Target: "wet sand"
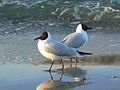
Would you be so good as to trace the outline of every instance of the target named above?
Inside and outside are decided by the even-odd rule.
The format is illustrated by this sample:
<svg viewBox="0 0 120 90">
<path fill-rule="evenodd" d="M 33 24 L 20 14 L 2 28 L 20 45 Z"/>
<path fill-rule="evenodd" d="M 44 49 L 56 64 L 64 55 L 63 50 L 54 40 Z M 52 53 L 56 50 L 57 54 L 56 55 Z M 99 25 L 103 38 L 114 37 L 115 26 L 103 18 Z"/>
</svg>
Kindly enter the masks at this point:
<svg viewBox="0 0 120 90">
<path fill-rule="evenodd" d="M 89 66 L 94 65 L 92 66 L 99 65 L 113 65 L 117 66 L 115 65 L 119 66 L 120 64 L 120 55 L 118 54 L 102 54 L 100 55 L 85 55 L 81 57 L 80 56 L 78 60 L 79 62 L 80 63 L 76 63 L 79 65 L 89 65 L 87 66 L 91 65 Z M 31 63 L 36 65 L 40 64 L 42 65 L 43 64 L 50 64 L 51 62 L 51 60 L 46 60 L 42 61 L 43 60 L 39 61 L 35 61 Z M 65 64 L 68 64 L 66 65 L 71 64 L 69 62 L 69 58 L 67 57 L 63 59 Z M 61 61 L 59 60 L 54 60 L 54 64 L 61 64 Z M 72 64 L 76 64 L 75 61 L 73 57 Z"/>
<path fill-rule="evenodd" d="M 119 90 L 120 88 L 119 84 L 120 82 L 120 67 L 118 66 L 112 65 L 88 66 L 83 66 L 79 65 L 78 68 L 74 67 L 70 68 L 69 65 L 65 65 L 65 68 L 64 73 L 58 69 L 62 66 L 60 65 L 54 65 L 51 73 L 43 71 L 49 68 L 49 64 L 44 65 L 38 64 L 39 65 L 31 64 L 2 64 L 4 65 L 0 65 L 0 86 L 0 90 L 36 90 L 37 87 L 37 90 L 76 90 Z M 45 89 L 46 88 L 48 89 Z"/>
</svg>

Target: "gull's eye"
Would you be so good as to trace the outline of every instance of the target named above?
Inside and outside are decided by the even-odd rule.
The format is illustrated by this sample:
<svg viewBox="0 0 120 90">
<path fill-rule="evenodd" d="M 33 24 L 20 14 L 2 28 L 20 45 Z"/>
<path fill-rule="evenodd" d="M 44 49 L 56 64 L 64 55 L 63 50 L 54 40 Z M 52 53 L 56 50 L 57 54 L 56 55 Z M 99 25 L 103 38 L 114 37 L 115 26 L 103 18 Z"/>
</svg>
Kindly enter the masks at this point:
<svg viewBox="0 0 120 90">
<path fill-rule="evenodd" d="M 44 34 L 43 37 L 46 37 L 46 34 Z"/>
</svg>

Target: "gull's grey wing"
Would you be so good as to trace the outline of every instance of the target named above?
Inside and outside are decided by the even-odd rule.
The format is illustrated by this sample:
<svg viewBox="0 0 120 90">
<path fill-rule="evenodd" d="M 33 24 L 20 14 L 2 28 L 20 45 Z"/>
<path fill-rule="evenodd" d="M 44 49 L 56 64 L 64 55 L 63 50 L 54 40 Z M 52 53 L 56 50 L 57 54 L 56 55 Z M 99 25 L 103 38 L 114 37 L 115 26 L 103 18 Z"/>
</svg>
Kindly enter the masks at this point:
<svg viewBox="0 0 120 90">
<path fill-rule="evenodd" d="M 68 39 L 74 35 L 74 33 L 72 33 L 68 35 L 61 41 L 63 43 L 67 41 Z"/>
<path fill-rule="evenodd" d="M 63 43 L 70 47 L 75 48 L 81 47 L 86 41 L 86 40 L 82 34 L 78 33 L 73 33 L 69 35 L 62 40 L 65 40 L 61 43 Z"/>
<path fill-rule="evenodd" d="M 45 45 L 45 51 L 48 53 L 54 54 L 60 56 L 74 56 L 77 52 L 73 49 L 69 47 L 62 43 L 60 43 L 54 40 L 51 41 Z"/>
</svg>

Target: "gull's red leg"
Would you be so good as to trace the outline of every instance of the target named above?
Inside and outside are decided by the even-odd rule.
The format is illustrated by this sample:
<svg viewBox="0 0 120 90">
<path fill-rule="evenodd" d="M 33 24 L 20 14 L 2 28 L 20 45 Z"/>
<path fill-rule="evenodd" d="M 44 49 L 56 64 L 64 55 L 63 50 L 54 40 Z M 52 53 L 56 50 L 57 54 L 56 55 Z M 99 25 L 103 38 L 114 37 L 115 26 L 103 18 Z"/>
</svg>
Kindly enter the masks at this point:
<svg viewBox="0 0 120 90">
<path fill-rule="evenodd" d="M 77 66 L 78 61 L 79 62 L 77 57 L 75 58 L 76 62 L 76 68 Z"/>
<path fill-rule="evenodd" d="M 61 60 L 62 66 L 61 70 L 63 71 L 64 69 L 64 64 L 62 58 Z"/>
<path fill-rule="evenodd" d="M 70 59 L 70 67 L 72 67 L 72 56 Z"/>
<path fill-rule="evenodd" d="M 51 71 L 51 69 L 54 63 L 54 61 L 52 61 L 49 69 L 47 70 L 50 71 Z"/>
</svg>

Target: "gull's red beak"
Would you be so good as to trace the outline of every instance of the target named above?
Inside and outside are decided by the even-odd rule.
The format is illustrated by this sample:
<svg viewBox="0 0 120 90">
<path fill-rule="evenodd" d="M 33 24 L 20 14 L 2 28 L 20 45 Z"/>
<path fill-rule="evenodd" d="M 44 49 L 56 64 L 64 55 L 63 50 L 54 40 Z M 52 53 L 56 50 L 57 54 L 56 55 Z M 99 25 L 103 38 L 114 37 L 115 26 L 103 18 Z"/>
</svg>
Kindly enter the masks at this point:
<svg viewBox="0 0 120 90">
<path fill-rule="evenodd" d="M 87 27 L 87 29 L 94 29 L 91 27 Z"/>
<path fill-rule="evenodd" d="M 34 41 L 40 39 L 40 37 L 38 37 L 34 39 Z"/>
</svg>

